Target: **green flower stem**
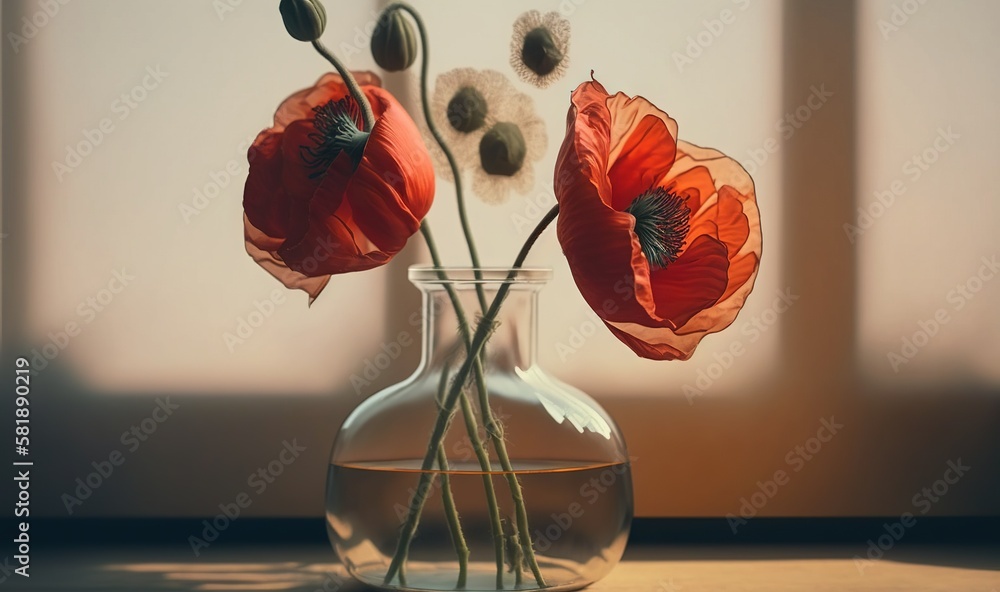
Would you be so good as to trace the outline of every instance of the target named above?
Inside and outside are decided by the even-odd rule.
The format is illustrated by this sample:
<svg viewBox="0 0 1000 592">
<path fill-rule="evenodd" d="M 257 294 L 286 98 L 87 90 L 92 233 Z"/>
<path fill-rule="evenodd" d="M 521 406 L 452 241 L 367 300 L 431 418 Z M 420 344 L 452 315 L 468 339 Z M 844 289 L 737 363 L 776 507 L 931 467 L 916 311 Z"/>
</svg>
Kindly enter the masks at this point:
<svg viewBox="0 0 1000 592">
<path fill-rule="evenodd" d="M 459 516 L 451 488 L 449 470 L 450 470 L 446 455 L 443 448 L 438 448 L 438 464 L 441 471 L 442 487 L 442 498 L 446 516 L 459 563 L 459 573 L 456 588 L 461 589 L 465 587 L 467 582 L 468 567 L 470 552 L 463 533 Z"/>
<path fill-rule="evenodd" d="M 512 562 L 515 574 L 515 587 L 519 587 L 523 581 L 523 568 L 524 558 L 520 542 L 519 534 L 516 522 L 511 522 L 510 530 L 512 531 L 510 535 L 512 552 Z"/>
<path fill-rule="evenodd" d="M 462 391 L 462 401 L 467 430 L 484 474 L 484 485 L 491 519 L 497 564 L 497 585 L 502 587 L 504 563 L 504 553 L 503 534 L 498 506 L 491 476 L 492 470 L 487 452 L 478 436 L 478 427 L 464 391 Z M 426 499 L 426 493 L 430 481 L 427 466 L 422 466 L 420 485 L 416 491 L 418 496 L 410 507 L 410 512 L 401 532 L 397 548 L 385 577 L 385 584 L 391 583 L 397 572 L 402 576 L 409 548 Z M 457 294 L 452 286 L 444 284 L 456 314 L 463 337 L 464 345 L 467 351 L 471 344 L 469 325 Z M 442 263 L 428 222 L 424 221 L 421 225 L 421 231 L 440 279 L 447 280 L 447 276 L 442 267 Z M 440 426 L 442 437 L 435 443 L 435 447 L 440 447 L 444 432 L 454 411 L 455 399 L 449 402 L 439 401 L 439 415 L 435 427 L 436 431 Z M 481 392 L 486 388 L 481 362 L 477 361 L 476 368 L 476 383 Z"/>
<path fill-rule="evenodd" d="M 512 465 L 505 445 L 502 428 L 496 422 L 493 416 L 486 393 L 481 388 L 480 393 L 480 404 L 483 421 L 487 433 L 492 441 L 513 499 L 517 524 L 512 526 L 514 532 L 518 533 L 520 544 L 520 552 L 514 555 L 521 555 L 528 564 L 539 586 L 544 587 L 545 583 L 536 559 L 531 540 L 526 509 L 521 485 Z"/>
<path fill-rule="evenodd" d="M 476 417 L 465 391 L 463 391 L 460 400 L 462 412 L 467 433 L 482 469 L 484 486 L 488 504 L 495 547 L 495 552 L 497 568 L 496 583 L 498 588 L 503 588 L 504 549 L 501 519 L 494 486 L 492 480 L 492 466 L 488 455 L 479 435 Z M 450 374 L 450 367 L 446 366 L 442 370 L 442 376 L 439 386 L 437 399 L 440 406 L 444 397 L 447 381 Z M 462 550 L 456 548 L 460 558 L 460 574 L 457 588 L 464 588 L 467 580 L 461 565 Z M 463 537 L 462 542 L 467 565 L 468 549 Z M 439 450 L 439 465 L 444 454 L 443 450 Z M 461 528 L 458 524 L 458 534 L 461 538 Z M 456 533 L 453 528 L 453 538 Z"/>
<path fill-rule="evenodd" d="M 509 290 L 517 271 L 523 264 L 530 250 L 542 233 L 558 214 L 559 206 L 555 205 L 543 218 L 529 236 L 518 254 L 505 282 L 501 286 L 487 313 L 477 327 L 475 334 L 466 356 L 445 397 L 441 404 L 441 409 L 432 431 L 427 452 L 423 460 L 416 492 L 427 491 L 432 477 L 430 470 L 433 466 L 436 456 L 436 451 L 443 441 L 451 413 L 463 390 L 463 386 L 474 366 L 481 374 L 481 361 L 479 356 L 490 333 L 490 329 Z M 408 515 L 401 531 L 398 547 L 384 580 L 386 584 L 390 583 L 399 571 L 405 556 L 405 550 L 412 538 L 426 499 L 418 499 L 410 507 Z M 430 238 L 429 245 L 434 244 L 425 222 L 421 227 L 425 239 Z M 522 531 L 521 540 L 530 539 Z M 537 581 L 539 587 L 545 587 L 544 581 Z"/>
<path fill-rule="evenodd" d="M 413 19 L 417 26 L 421 41 L 422 52 L 420 86 L 421 98 L 423 113 L 429 130 L 445 155 L 450 167 L 455 185 L 457 206 L 461 225 L 474 271 L 477 280 L 482 280 L 480 260 L 468 219 L 463 191 L 461 174 L 454 156 L 437 127 L 431 113 L 428 91 L 429 65 L 429 45 L 427 32 L 422 18 L 416 10 L 408 4 L 403 2 L 395 2 L 386 8 L 386 12 L 396 9 L 406 11 Z M 481 312 L 485 314 L 487 305 L 484 288 L 480 282 L 476 286 Z"/>
<path fill-rule="evenodd" d="M 492 469 L 488 454 L 479 436 L 475 415 L 468 398 L 464 392 L 460 400 L 468 434 L 480 463 L 481 467 L 488 467 L 483 471 L 482 478 L 488 502 L 492 534 L 494 542 L 495 559 L 497 568 L 496 575 L 496 588 L 503 589 L 504 555 L 503 528 L 492 478 Z"/>
<path fill-rule="evenodd" d="M 502 428 L 494 419 L 485 389 L 480 389 L 480 406 L 486 431 L 492 441 L 509 487 L 515 508 L 516 526 L 512 525 L 520 541 L 520 552 L 530 568 L 537 584 L 542 588 L 546 585 L 536 558 L 531 539 L 526 508 L 523 496 L 523 490 L 510 460 L 505 443 Z M 530 249 L 544 230 L 558 214 L 559 206 L 555 205 L 534 229 L 519 253 L 505 283 L 502 284 L 490 308 L 477 328 L 475 339 L 470 347 L 468 355 L 476 357 L 475 367 L 480 365 L 479 356 L 488 337 L 500 308 L 508 293 L 516 271 L 522 266 Z M 468 376 L 467 363 L 462 368 L 455 380 L 463 380 Z"/>
<path fill-rule="evenodd" d="M 438 466 L 441 471 L 442 489 L 442 500 L 453 543 L 459 562 L 459 573 L 456 588 L 461 589 L 466 586 L 470 551 L 463 533 L 459 515 L 451 487 L 450 469 L 446 454 L 443 446 L 439 446 L 437 453 Z M 442 371 L 438 387 L 438 400 L 443 399 L 447 385 L 450 369 L 446 366 Z"/>
<path fill-rule="evenodd" d="M 375 123 L 375 119 L 370 102 L 364 94 L 353 75 L 320 41 L 316 40 L 311 43 L 318 53 L 330 62 L 338 72 L 344 81 L 351 95 L 358 104 L 361 109 L 365 127 L 364 131 L 371 132 Z"/>
</svg>

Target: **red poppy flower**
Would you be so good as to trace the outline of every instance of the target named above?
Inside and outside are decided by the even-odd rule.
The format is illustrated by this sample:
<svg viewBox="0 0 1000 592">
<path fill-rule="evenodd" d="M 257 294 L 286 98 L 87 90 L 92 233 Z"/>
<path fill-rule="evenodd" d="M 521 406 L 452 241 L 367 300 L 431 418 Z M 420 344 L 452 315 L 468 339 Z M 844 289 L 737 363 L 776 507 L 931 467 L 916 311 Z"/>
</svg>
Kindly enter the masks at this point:
<svg viewBox="0 0 1000 592">
<path fill-rule="evenodd" d="M 752 179 L 737 162 L 716 151 L 677 141 L 677 123 L 642 97 L 631 98 L 621 93 L 612 96 L 595 80 L 580 85 L 573 93 L 566 136 L 557 161 L 555 181 L 556 196 L 559 204 L 558 237 L 577 285 L 586 300 L 614 334 L 640 356 L 653 359 L 689 359 L 704 335 L 722 330 L 733 322 L 755 282 L 761 251 L 760 223 Z"/>
<path fill-rule="evenodd" d="M 244 192 L 244 221 L 246 249 L 254 260 L 288 287 L 305 290 L 314 300 L 333 274 L 367 270 L 387 263 L 416 231 L 431 205 L 435 187 L 433 166 L 416 126 L 401 105 L 382 87 L 376 74 L 364 72 L 355 75 L 371 104 L 376 120 L 371 130 L 363 130 L 360 112 L 339 75 L 326 73 L 313 87 L 295 93 L 278 106 L 273 127 L 260 132 L 249 152 L 250 169 Z"/>
</svg>

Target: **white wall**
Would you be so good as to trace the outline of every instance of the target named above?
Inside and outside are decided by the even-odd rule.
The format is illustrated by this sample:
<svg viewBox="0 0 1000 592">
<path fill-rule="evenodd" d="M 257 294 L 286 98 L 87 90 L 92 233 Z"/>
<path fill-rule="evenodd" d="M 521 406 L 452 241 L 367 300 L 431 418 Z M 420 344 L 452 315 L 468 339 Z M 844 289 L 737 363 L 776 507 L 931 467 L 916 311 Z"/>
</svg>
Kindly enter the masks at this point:
<svg viewBox="0 0 1000 592">
<path fill-rule="evenodd" d="M 743 161 L 755 176 L 765 238 L 764 258 L 755 292 L 732 328 L 706 340 L 688 364 L 639 361 L 603 329 L 578 295 L 551 233 L 540 243 L 531 262 L 555 267 L 556 278 L 543 295 L 541 363 L 555 374 L 598 396 L 621 423 L 637 462 L 637 510 L 644 515 L 722 516 L 732 511 L 832 414 L 850 426 L 761 512 L 768 515 L 887 515 L 907 510 L 912 494 L 957 456 L 987 468 L 997 463 L 997 286 L 991 284 L 899 374 L 887 366 L 886 354 L 927 312 L 946 305 L 949 287 L 973 275 L 978 257 L 999 251 L 995 191 L 987 183 L 997 153 L 995 3 L 925 3 L 899 32 L 882 40 L 877 20 L 890 17 L 894 1 L 832 3 L 765 0 L 621 3 L 602 0 L 484 3 L 418 0 L 433 35 L 433 74 L 468 64 L 508 72 L 509 25 L 524 9 L 563 10 L 573 25 L 571 68 L 566 78 L 545 91 L 529 90 L 548 125 L 549 152 L 537 168 L 537 192 L 496 207 L 469 201 L 486 263 L 507 265 L 524 235 L 512 216 L 529 214 L 528 200 L 542 200 L 563 129 L 569 92 L 592 71 L 608 88 L 646 96 L 679 120 L 681 138 L 720 149 Z M 248 474 L 273 459 L 285 439 L 298 438 L 309 450 L 249 511 L 257 515 L 319 515 L 326 461 L 336 427 L 362 397 L 347 382 L 419 306 L 404 269 L 424 256 L 416 241 L 388 268 L 336 278 L 311 309 L 304 294 L 286 292 L 244 254 L 240 199 L 246 168 L 242 145 L 266 124 L 282 97 L 313 82 L 327 67 L 307 46 L 287 38 L 274 3 L 244 1 L 220 16 L 213 1 L 91 0 L 67 3 L 24 44 L 14 48 L 7 37 L 40 9 L 36 0 L 3 0 L 4 63 L 3 342 L 5 362 L 58 340 L 70 321 L 81 329 L 36 378 L 37 453 L 42 464 L 40 513 L 66 515 L 60 496 L 113 450 L 125 450 L 120 434 L 150 415 L 156 397 L 171 396 L 180 407 L 74 515 L 208 515 L 242 489 Z M 963 138 L 853 246 L 841 228 L 872 195 L 900 174 L 902 162 L 933 140 L 936 127 L 953 125 Z M 996 513 L 995 475 L 984 469 L 974 473 L 935 510 L 946 513 Z M 367 3 L 329 2 L 328 46 L 352 45 L 375 10 Z M 465 263 L 448 183 L 442 182 L 430 219 L 452 263 Z M 277 288 L 284 301 L 250 339 L 230 352 L 222 337 Z M 107 117 L 113 128 L 75 170 L 58 179 L 52 165 Z M 780 123 L 825 82 L 835 95 L 787 138 Z M 206 208 L 187 222 L 178 209 L 229 166 L 235 171 Z M 682 390 L 717 368 L 717 355 L 738 341 L 748 350 L 690 401 Z M 120 99 L 158 67 L 168 75 L 125 117 Z M 135 279 L 97 314 L 86 309 L 123 266 Z M 416 365 L 412 347 L 371 385 L 390 385 Z M 787 314 L 769 316 L 777 294 L 789 290 L 802 297 Z M 598 328 L 571 357 L 560 356 L 556 345 Z M 399 97 L 412 96 L 413 82 L 398 74 L 385 79 Z M 743 328 L 762 317 L 776 319 L 754 338 Z M 364 50 L 345 57 L 353 68 L 373 67 Z M 694 61 L 678 68 L 677 54 Z"/>
</svg>

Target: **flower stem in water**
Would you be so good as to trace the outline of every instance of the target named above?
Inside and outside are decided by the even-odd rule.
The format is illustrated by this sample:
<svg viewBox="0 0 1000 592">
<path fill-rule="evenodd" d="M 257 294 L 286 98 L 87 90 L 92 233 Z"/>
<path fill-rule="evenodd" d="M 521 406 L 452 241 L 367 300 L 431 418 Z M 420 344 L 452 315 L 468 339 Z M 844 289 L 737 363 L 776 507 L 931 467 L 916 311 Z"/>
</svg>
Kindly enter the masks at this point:
<svg viewBox="0 0 1000 592">
<path fill-rule="evenodd" d="M 427 492 L 431 479 L 430 470 L 435 462 L 437 449 L 443 441 L 451 413 L 463 390 L 463 385 L 475 367 L 478 381 L 482 386 L 482 369 L 480 356 L 493 324 L 514 280 L 518 269 L 522 267 L 529 252 L 542 233 L 558 215 L 559 209 L 557 204 L 542 219 L 529 236 L 519 252 L 504 283 L 500 287 L 489 309 L 477 328 L 467 352 L 466 357 L 440 405 L 440 411 L 432 431 L 427 452 L 422 462 L 421 471 L 416 490 L 418 498 L 411 505 L 405 522 L 401 530 L 396 552 L 383 581 L 387 585 L 396 577 L 406 556 L 406 550 L 411 542 L 426 499 L 420 492 Z M 429 228 L 425 221 L 421 227 L 436 267 L 440 268 L 440 263 Z M 527 530 L 526 519 L 521 527 L 521 541 L 528 540 L 529 562 L 535 561 Z M 462 322 L 464 314 L 459 317 L 460 323 L 468 332 L 468 324 Z M 456 295 L 454 301 L 457 313 L 461 308 Z M 532 573 L 541 574 L 536 561 Z M 515 504 L 519 503 L 523 506 L 523 497 L 514 499 Z M 537 580 L 539 587 L 545 587 L 544 580 Z M 444 272 L 439 270 L 439 275 L 443 276 Z"/>
<path fill-rule="evenodd" d="M 459 564 L 459 573 L 456 588 L 461 589 L 466 586 L 470 552 L 462 530 L 460 519 L 451 486 L 449 470 L 449 463 L 443 446 L 439 446 L 437 455 L 439 467 L 441 471 L 442 489 L 442 500 L 446 517 Z M 438 387 L 438 400 L 442 399 L 447 388 L 449 369 L 446 365 L 442 371 Z"/>
</svg>

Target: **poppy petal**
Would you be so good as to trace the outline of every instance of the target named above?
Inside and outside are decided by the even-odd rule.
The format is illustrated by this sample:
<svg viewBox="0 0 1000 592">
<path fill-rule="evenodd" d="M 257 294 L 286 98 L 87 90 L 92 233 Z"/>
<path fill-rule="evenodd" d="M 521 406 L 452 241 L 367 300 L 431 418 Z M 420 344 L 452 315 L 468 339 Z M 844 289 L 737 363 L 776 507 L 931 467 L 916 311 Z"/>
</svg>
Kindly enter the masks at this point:
<svg viewBox="0 0 1000 592">
<path fill-rule="evenodd" d="M 754 192 L 753 180 L 743 167 L 735 160 L 716 150 L 709 148 L 704 148 L 685 141 L 679 141 L 677 145 L 678 154 L 674 166 L 660 185 L 668 186 L 670 179 L 678 177 L 681 173 L 697 166 L 702 166 L 706 168 L 714 181 L 715 188 L 730 184 L 738 193 L 751 196 Z"/>
<path fill-rule="evenodd" d="M 685 199 L 686 204 L 690 210 L 692 223 L 696 222 L 706 203 L 716 192 L 715 182 L 709 169 L 703 166 L 694 166 L 686 170 L 681 168 L 689 162 L 678 162 L 667 178 L 664 187 L 668 192 Z"/>
<path fill-rule="evenodd" d="M 638 239 L 633 231 L 634 217 L 611 208 L 611 186 L 606 173 L 611 120 L 607 105 L 607 92 L 597 81 L 582 83 L 574 92 L 567 119 L 567 134 L 559 153 L 555 173 L 554 187 L 560 211 L 557 221 L 557 234 L 577 285 L 588 304 L 606 320 L 648 319 L 655 306 L 649 286 L 648 269 Z M 615 306 L 607 306 L 609 299 Z"/>
<path fill-rule="evenodd" d="M 329 280 L 329 276 L 311 277 L 291 270 L 279 256 L 271 249 L 263 249 L 258 247 L 261 231 L 254 227 L 246 216 L 244 216 L 245 242 L 247 253 L 252 257 L 254 261 L 289 289 L 299 289 L 305 291 L 310 297 L 310 305 L 326 286 Z"/>
<path fill-rule="evenodd" d="M 607 99 L 608 108 L 611 115 L 610 143 L 608 153 L 609 168 L 608 173 L 614 191 L 613 208 L 620 210 L 627 208 L 636 197 L 655 186 L 659 180 L 665 176 L 673 164 L 676 151 L 677 123 L 642 97 L 631 98 L 621 92 Z"/>
<path fill-rule="evenodd" d="M 624 323 L 605 323 L 611 333 L 641 357 L 654 360 L 668 360 L 687 359 L 690 354 L 670 343 L 659 343 L 658 339 L 670 331 L 658 328 L 650 328 L 639 325 Z"/>
<path fill-rule="evenodd" d="M 682 326 L 694 315 L 715 304 L 724 293 L 728 284 L 728 274 L 729 264 L 725 245 L 705 234 L 694 240 L 678 259 L 665 268 L 654 271 L 651 275 L 650 282 L 656 304 L 656 315 L 670 322 L 674 329 Z"/>
<path fill-rule="evenodd" d="M 283 164 L 280 151 L 281 135 L 265 130 L 259 134 L 249 152 L 253 157 L 250 161 L 250 167 L 244 190 L 243 204 L 245 213 L 256 228 L 264 235 L 283 240 L 288 234 L 288 221 L 292 204 L 284 196 L 282 185 L 282 176 Z"/>
<path fill-rule="evenodd" d="M 310 204 L 310 218 L 321 221 L 332 219 L 338 230 L 343 225 L 351 237 L 351 241 L 356 247 L 355 253 L 360 256 L 380 250 L 358 226 L 349 200 L 345 199 L 352 183 L 353 165 L 351 157 L 345 153 L 341 153 L 330 167 L 314 197 Z M 332 222 L 322 222 L 327 225 Z"/>
<path fill-rule="evenodd" d="M 632 323 L 606 323 L 611 332 L 638 355 L 644 358 L 655 360 L 689 360 L 701 340 L 707 333 L 703 332 L 686 334 L 677 334 L 669 329 L 645 326 Z"/>
<path fill-rule="evenodd" d="M 300 201 L 308 201 L 316 190 L 320 183 L 322 170 L 318 171 L 308 166 L 303 157 L 303 150 L 316 147 L 316 142 L 311 136 L 317 132 L 311 120 L 300 120 L 291 123 L 286 129 L 282 136 L 281 150 L 284 164 L 282 172 L 282 183 L 289 196 Z"/>
<path fill-rule="evenodd" d="M 730 258 L 734 257 L 747 242 L 750 232 L 749 220 L 744 212 L 743 204 L 735 190 L 729 186 L 724 186 L 718 192 L 718 212 L 716 220 L 718 231 L 718 238 L 726 245 Z"/>
<path fill-rule="evenodd" d="M 298 91 L 284 100 L 275 113 L 273 131 L 281 132 L 294 121 L 311 118 L 313 109 L 332 100 L 336 101 L 346 96 L 348 92 L 341 76 L 335 73 L 326 73 L 311 87 Z M 364 91 L 368 87 L 381 87 L 381 80 L 376 73 L 365 71 L 351 72 Z"/>
<path fill-rule="evenodd" d="M 752 280 L 756 275 L 759 264 L 759 256 L 755 253 L 751 252 L 732 261 L 729 268 L 729 282 L 725 293 L 720 298 L 720 302 L 728 299 L 735 294 L 737 290 L 749 282 L 752 286 Z"/>
<path fill-rule="evenodd" d="M 388 93 L 376 92 L 374 96 L 383 108 L 382 116 L 377 121 L 369 138 L 362 161 L 352 176 L 347 194 L 357 225 L 385 253 L 397 253 L 405 244 L 408 238 L 419 229 L 420 221 L 428 211 L 433 199 L 435 181 L 429 155 L 426 151 L 412 149 L 413 145 L 422 145 L 420 133 L 399 104 Z"/>
<path fill-rule="evenodd" d="M 684 326 L 677 331 L 678 334 L 711 333 L 721 331 L 733 323 L 745 303 L 746 298 L 753 289 L 759 266 L 760 258 L 756 253 L 749 253 L 730 265 L 732 277 L 726 292 L 715 305 L 700 312 L 689 320 Z"/>
<path fill-rule="evenodd" d="M 365 253 L 359 248 L 355 236 L 344 220 L 337 216 L 330 216 L 321 220 L 314 217 L 310 219 L 309 229 L 301 241 L 293 245 L 284 245 L 277 253 L 285 261 L 289 268 L 308 276 L 329 275 L 367 270 L 384 264 L 390 260 L 391 256 L 378 250 Z"/>
<path fill-rule="evenodd" d="M 559 153 L 555 170 L 554 189 L 559 204 L 564 207 L 570 200 L 597 199 L 610 207 L 612 196 L 611 184 L 607 176 L 608 160 L 608 147 L 610 140 L 611 115 L 606 104 L 607 92 L 597 81 L 582 83 L 573 93 L 567 120 L 567 132 Z"/>
<path fill-rule="evenodd" d="M 588 304 L 605 320 L 635 320 L 648 321 L 655 305 L 649 284 L 648 267 L 633 228 L 635 219 L 629 214 L 612 210 L 602 203 L 591 200 L 578 200 L 561 207 L 557 222 L 557 234 L 576 284 Z M 615 306 L 608 306 L 609 300 Z"/>
</svg>

